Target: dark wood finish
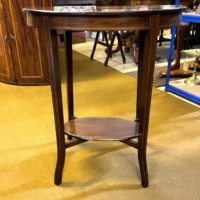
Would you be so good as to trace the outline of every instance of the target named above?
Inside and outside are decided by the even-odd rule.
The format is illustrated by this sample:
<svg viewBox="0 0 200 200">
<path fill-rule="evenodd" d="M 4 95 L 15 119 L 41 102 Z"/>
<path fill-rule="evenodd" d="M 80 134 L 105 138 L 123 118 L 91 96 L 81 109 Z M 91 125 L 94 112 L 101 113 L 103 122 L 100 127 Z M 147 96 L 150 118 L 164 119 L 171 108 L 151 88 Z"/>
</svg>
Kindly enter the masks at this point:
<svg viewBox="0 0 200 200">
<path fill-rule="evenodd" d="M 11 55 L 10 47 L 10 43 L 12 40 L 13 39 L 9 39 L 9 36 L 8 31 L 6 26 L 5 11 L 4 9 L 2 0 L 0 0 L 0 80 L 2 80 L 6 82 L 10 82 L 15 83 L 15 75 L 14 71 L 13 62 Z"/>
<path fill-rule="evenodd" d="M 53 0 L 53 5 L 56 6 L 85 6 L 94 5 L 96 4 L 96 0 Z M 72 40 L 73 44 L 82 43 L 86 42 L 86 35 L 84 31 L 82 32 L 74 32 L 72 35 Z M 60 30 L 59 33 L 59 37 L 63 38 L 63 43 L 64 41 L 64 31 Z M 63 45 L 62 41 L 59 46 L 62 47 Z"/>
<path fill-rule="evenodd" d="M 45 0 L 41 1 L 35 0 L 0 0 L 0 11 L 1 19 L 0 24 L 2 33 L 0 37 L 0 41 L 2 45 L 0 45 L 0 51 L 2 52 L 0 62 L 0 80 L 3 81 L 16 84 L 34 85 L 41 84 L 45 84 L 49 83 L 48 62 L 47 57 L 47 53 L 45 52 L 44 33 L 41 29 L 40 31 L 26 26 L 26 22 L 25 13 L 21 12 L 23 7 L 40 7 L 49 9 L 53 6 L 51 0 Z M 8 37 L 6 41 L 4 37 Z"/>
<path fill-rule="evenodd" d="M 96 4 L 96 0 L 53 0 L 53 4 L 56 5 L 87 5 L 85 4 L 90 5 Z"/>
<path fill-rule="evenodd" d="M 138 149 L 138 142 L 128 139 L 124 140 L 121 141 L 121 142 L 130 146 L 134 148 Z"/>
<path fill-rule="evenodd" d="M 73 146 L 77 146 L 75 145 L 80 144 L 86 142 L 88 141 L 86 140 L 80 139 L 76 139 L 72 138 L 74 139 L 68 141 L 68 142 L 65 143 L 65 148 L 69 148 Z"/>
<path fill-rule="evenodd" d="M 100 32 L 98 31 L 96 34 L 96 35 L 92 51 L 90 57 L 91 60 L 93 60 L 97 45 L 98 44 L 102 45 L 106 47 L 105 51 L 107 55 L 105 61 L 104 60 L 104 65 L 107 66 L 108 64 L 109 58 L 112 58 L 112 54 L 120 51 L 121 52 L 122 60 L 125 65 L 126 61 L 126 60 L 122 46 L 120 35 L 121 34 L 117 31 L 115 31 L 111 33 L 106 31 Z M 118 43 L 117 48 L 116 47 L 113 51 L 114 42 L 117 37 L 117 39 Z M 111 34 L 111 39 L 110 44 L 108 38 L 108 34 Z M 99 40 L 100 33 L 102 33 L 102 40 Z"/>
<path fill-rule="evenodd" d="M 9 81 L 13 83 L 15 82 L 15 75 L 13 66 L 13 62 L 11 54 L 10 45 L 10 41 L 11 43 L 12 39 L 10 34 L 8 34 L 8 28 L 7 30 L 5 11 L 3 6 L 3 2 L 4 1 L 0 0 L 0 80 L 7 82 Z"/>
<path fill-rule="evenodd" d="M 65 133 L 66 133 L 71 136 L 79 139 L 90 140 L 103 140 L 107 141 L 116 140 L 120 141 L 128 138 L 130 139 L 135 138 L 139 136 L 139 127 L 137 122 L 114 118 L 79 118 L 81 119 L 70 120 L 68 124 L 67 122 L 65 125 Z"/>
<path fill-rule="evenodd" d="M 49 69 L 51 77 L 51 86 L 54 112 L 57 143 L 57 163 L 55 173 L 55 184 L 58 185 L 62 183 L 62 175 L 65 159 L 65 149 L 69 147 L 83 142 L 88 139 L 82 133 L 75 131 L 75 125 L 79 128 L 90 125 L 94 127 L 94 131 L 93 136 L 89 135 L 88 128 L 84 128 L 89 139 L 96 139 L 100 140 L 109 139 L 116 139 L 137 149 L 142 182 L 143 187 L 147 187 L 149 183 L 146 156 L 146 151 L 150 111 L 153 77 L 155 63 L 157 42 L 157 33 L 159 29 L 173 26 L 177 26 L 180 22 L 180 18 L 183 7 L 167 6 L 144 6 L 142 7 L 103 7 L 91 10 L 76 12 L 59 12 L 25 9 L 27 16 L 27 22 L 29 26 L 41 27 L 45 30 L 47 43 L 46 42 L 49 58 Z M 117 136 L 111 134 L 102 136 L 103 131 L 107 132 L 106 128 L 100 129 L 100 125 L 104 126 L 105 119 L 99 119 L 93 118 L 89 119 L 74 119 L 73 100 L 73 75 L 71 41 L 71 37 L 72 31 L 80 30 L 97 31 L 101 31 L 105 29 L 109 31 L 124 30 L 130 31 L 137 30 L 141 32 L 139 39 L 139 45 L 138 78 L 136 120 L 132 121 L 133 124 L 129 126 L 129 122 L 119 120 L 123 127 L 121 129 L 126 125 L 129 132 L 132 126 L 133 135 L 128 134 L 126 135 L 121 134 Z M 69 121 L 65 126 L 64 131 L 64 118 L 62 97 L 57 43 L 57 29 L 64 29 L 69 39 L 66 44 L 67 50 L 67 60 L 68 58 L 67 69 L 68 97 Z M 74 142 L 72 138 L 69 144 L 65 142 L 65 132 L 73 138 L 79 138 Z M 138 142 L 132 142 L 129 136 L 138 138 Z M 113 124 L 117 123 L 119 119 L 109 119 L 107 123 L 111 120 Z M 117 127 L 106 127 L 116 133 Z M 139 127 L 139 132 L 134 133 L 138 125 Z M 73 127 L 72 129 L 68 130 L 68 127 Z"/>
<path fill-rule="evenodd" d="M 73 87 L 73 66 L 72 49 L 72 32 L 66 31 L 65 34 L 66 39 L 65 43 L 66 51 L 66 62 L 67 80 L 67 87 L 68 105 L 68 119 L 70 120 L 75 119 L 74 112 L 74 101 L 73 96 L 74 98 Z"/>
<path fill-rule="evenodd" d="M 105 66 L 107 66 L 109 58 L 114 53 L 118 53 L 116 52 L 120 51 L 123 63 L 125 64 L 126 62 L 126 60 L 122 46 L 122 44 L 119 31 L 114 31 L 112 35 L 111 41 L 109 47 L 108 45 L 107 54 L 108 54 L 104 63 Z M 115 38 L 117 38 L 118 43 L 117 48 L 113 50 L 113 49 Z"/>
<path fill-rule="evenodd" d="M 94 42 L 93 48 L 90 56 L 90 59 L 93 60 L 97 45 L 98 44 L 99 44 L 106 47 L 107 49 L 109 46 L 108 33 L 105 31 L 99 32 L 99 30 L 96 34 L 96 36 Z M 107 52 L 108 55 L 106 56 L 111 57 L 110 52 Z M 102 34 L 102 37 L 99 41 L 100 34 Z"/>
<path fill-rule="evenodd" d="M 117 48 L 114 49 L 116 50 L 112 50 L 114 40 L 111 40 L 110 44 L 108 49 L 110 49 L 110 52 L 108 51 L 106 59 L 104 63 L 105 66 L 107 66 L 109 58 L 111 58 L 112 53 L 116 53 L 120 51 L 121 53 L 123 63 L 126 63 L 126 59 L 123 50 L 122 46 L 126 47 L 125 48 L 125 52 L 129 52 L 131 48 L 132 51 L 133 59 L 136 64 L 138 63 L 138 50 L 137 46 L 138 46 L 139 35 L 139 31 L 127 32 L 119 34 L 120 33 L 116 31 L 118 40 Z M 120 6 L 133 5 L 161 5 L 165 4 L 166 5 L 175 3 L 170 0 L 161 0 L 163 1 L 157 0 L 108 0 L 110 1 L 102 0 L 98 0 L 97 3 L 99 5 L 105 5 L 103 4 L 110 5 Z M 158 42 L 161 47 L 162 43 L 162 42 L 169 41 L 171 40 L 163 37 L 163 29 L 161 29 L 159 38 L 157 42 Z M 97 35 L 94 44 L 92 52 L 90 58 L 93 59 L 93 58 L 97 43 L 101 44 L 98 40 L 98 33 Z M 159 56 L 158 56 L 156 60 L 159 60 Z"/>
</svg>

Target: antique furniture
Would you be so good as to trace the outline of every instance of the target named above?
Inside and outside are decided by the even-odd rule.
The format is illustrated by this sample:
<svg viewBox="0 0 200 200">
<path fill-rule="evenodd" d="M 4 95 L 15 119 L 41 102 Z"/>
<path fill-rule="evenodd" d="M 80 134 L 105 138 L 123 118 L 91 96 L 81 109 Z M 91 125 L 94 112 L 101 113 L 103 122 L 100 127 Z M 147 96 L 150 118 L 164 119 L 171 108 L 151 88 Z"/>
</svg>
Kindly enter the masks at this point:
<svg viewBox="0 0 200 200">
<path fill-rule="evenodd" d="M 102 32 L 98 31 L 96 34 L 96 35 L 92 51 L 90 57 L 91 60 L 93 60 L 95 52 L 97 45 L 98 44 L 102 45 L 106 47 L 105 51 L 107 55 L 105 61 L 104 60 L 104 65 L 107 66 L 110 57 L 111 58 L 112 58 L 112 54 L 117 53 L 119 51 L 121 52 L 122 60 L 125 65 L 126 61 L 126 60 L 122 46 L 121 38 L 120 35 L 119 31 L 115 31 L 111 32 L 103 31 Z M 113 49 L 115 39 L 117 39 L 117 46 L 114 51 Z M 102 33 L 102 40 L 99 40 L 100 33 Z M 108 35 L 110 34 L 111 35 L 111 39 L 109 43 L 109 39 Z"/>
<path fill-rule="evenodd" d="M 200 96 L 198 96 L 189 92 L 174 86 L 175 85 L 170 84 L 170 76 L 171 64 L 169 61 L 168 68 L 166 82 L 165 90 L 168 92 L 171 92 L 182 97 L 191 101 L 199 105 L 200 105 Z M 193 12 L 194 13 L 183 13 L 181 20 L 183 22 L 188 22 L 195 23 L 199 24 L 200 22 L 200 15 Z M 175 63 L 180 65 L 180 60 L 181 54 L 180 50 L 182 50 L 180 47 L 179 50 L 177 53 L 178 55 L 176 56 L 180 59 L 176 61 L 177 62 Z M 172 51 L 173 51 L 173 48 L 171 46 L 171 50 Z M 200 87 L 198 86 L 192 86 L 195 87 Z M 181 38 L 178 39 L 181 40 Z M 173 46 L 173 44 L 170 45 Z M 173 52 L 170 53 L 172 54 Z"/>
<path fill-rule="evenodd" d="M 24 0 L 0 0 L 0 81 L 15 84 L 32 85 L 45 84 L 49 83 L 49 76 L 47 62 L 47 55 L 45 51 L 44 37 L 43 30 L 38 31 L 38 30 L 31 27 L 27 27 L 25 20 L 25 15 L 22 11 L 22 8 L 26 6 L 33 7 L 38 6 L 49 9 L 52 5 L 51 0 L 40 1 L 36 0 L 22 1 Z"/>
<path fill-rule="evenodd" d="M 143 187 L 148 187 L 148 175 L 146 155 L 146 151 L 150 110 L 152 90 L 153 77 L 156 54 L 157 38 L 157 34 L 159 29 L 178 25 L 179 23 L 183 7 L 167 6 L 125 6 L 93 7 L 85 9 L 83 8 L 72 11 L 65 11 L 57 12 L 52 10 L 38 9 L 24 9 L 27 16 L 27 22 L 29 26 L 38 27 L 45 32 L 46 44 L 46 48 L 48 52 L 49 69 L 51 80 L 51 87 L 53 104 L 55 121 L 57 144 L 57 163 L 55 173 L 55 184 L 58 185 L 62 183 L 62 175 L 65 159 L 65 154 L 66 148 L 91 140 L 115 141 L 119 141 L 137 149 L 142 182 Z M 131 120 L 122 119 L 118 118 L 100 117 L 81 118 L 75 117 L 74 108 L 73 83 L 72 37 L 72 32 L 85 30 L 92 31 L 101 31 L 105 29 L 109 31 L 131 31 L 136 30 L 140 31 L 139 46 L 138 78 L 136 114 L 135 119 Z M 57 44 L 57 29 L 61 29 L 65 30 L 66 44 L 66 57 L 68 109 L 68 122 L 64 124 L 64 118 L 62 97 Z M 71 140 L 66 141 L 66 134 Z M 137 139 L 135 142 L 131 139 Z"/>
<path fill-rule="evenodd" d="M 73 9 L 73 6 L 78 6 L 82 7 L 83 6 L 87 6 L 96 5 L 96 0 L 53 0 L 54 10 L 59 9 L 59 7 L 64 6 L 68 6 L 68 7 Z M 72 38 L 72 42 L 73 44 L 82 43 L 86 42 L 86 35 L 85 31 L 79 31 L 77 32 L 73 32 Z M 63 47 L 64 43 L 64 31 L 62 30 L 60 30 L 57 32 L 58 34 L 59 47 Z"/>
<path fill-rule="evenodd" d="M 53 0 L 53 4 L 56 5 L 74 5 L 78 6 L 85 5 L 94 5 L 96 4 L 96 0 Z"/>
<path fill-rule="evenodd" d="M 112 35 L 114 36 L 111 39 L 110 44 L 107 38 L 107 32 L 105 31 L 102 33 L 105 39 L 105 42 L 102 42 L 99 38 L 100 32 L 97 32 L 95 39 L 95 40 L 92 51 L 90 56 L 91 60 L 93 60 L 97 44 L 101 45 L 106 46 L 106 51 L 107 55 L 103 65 L 107 66 L 109 58 L 111 58 L 112 54 L 116 53 L 120 51 L 122 59 L 122 61 L 125 65 L 126 59 L 124 53 L 123 46 L 125 50 L 125 52 L 129 52 L 130 48 L 131 49 L 134 61 L 137 65 L 138 61 L 138 45 L 139 31 L 125 32 L 120 33 L 119 31 L 115 31 Z M 160 1 L 156 0 L 137 0 L 139 1 L 131 0 L 98 0 L 96 1 L 97 5 L 116 6 L 138 5 L 155 5 L 170 4 L 169 2 L 171 1 L 167 0 Z M 161 29 L 159 37 L 158 42 L 161 47 L 162 43 L 162 42 L 169 41 L 171 40 L 169 39 L 164 38 L 163 33 L 163 29 Z M 117 39 L 117 45 L 113 50 L 113 46 L 115 38 Z M 159 57 L 157 57 L 156 60 L 159 60 Z"/>
<path fill-rule="evenodd" d="M 62 5 L 67 2 L 73 4 L 79 5 L 86 4 L 88 5 L 95 4 L 96 0 L 45 0 L 41 1 L 35 0 L 0 0 L 0 81 L 13 84 L 24 85 L 40 85 L 49 84 L 49 76 L 47 62 L 47 54 L 45 51 L 44 36 L 43 32 L 38 30 L 31 27 L 27 27 L 25 21 L 25 15 L 22 11 L 22 7 L 38 7 L 50 9 L 55 5 Z M 84 41 L 85 38 L 83 38 L 84 34 L 76 33 L 74 36 L 74 43 Z"/>
<path fill-rule="evenodd" d="M 120 51 L 122 59 L 122 61 L 125 65 L 126 61 L 126 59 L 124 54 L 124 50 L 123 50 L 121 37 L 119 31 L 107 32 L 109 31 L 101 31 L 103 32 L 98 31 L 96 34 L 96 35 L 92 51 L 90 57 L 91 60 L 93 60 L 97 45 L 98 44 L 102 45 L 106 47 L 105 51 L 107 55 L 105 61 L 104 60 L 104 65 L 107 66 L 108 64 L 109 58 L 112 58 L 112 54 L 114 54 Z M 96 5 L 101 6 L 122 6 L 127 5 L 128 2 L 123 0 L 97 0 L 96 3 Z M 117 46 L 113 50 L 115 39 L 117 40 Z M 102 34 L 102 39 L 99 38 L 100 34 Z M 110 43 L 109 41 L 110 39 Z"/>
</svg>

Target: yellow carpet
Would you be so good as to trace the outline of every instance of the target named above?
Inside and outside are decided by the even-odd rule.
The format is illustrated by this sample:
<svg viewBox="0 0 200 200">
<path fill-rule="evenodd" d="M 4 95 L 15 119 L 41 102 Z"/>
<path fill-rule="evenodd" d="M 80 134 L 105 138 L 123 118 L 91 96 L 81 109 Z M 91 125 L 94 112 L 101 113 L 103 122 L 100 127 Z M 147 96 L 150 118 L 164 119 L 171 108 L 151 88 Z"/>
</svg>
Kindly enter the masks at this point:
<svg viewBox="0 0 200 200">
<path fill-rule="evenodd" d="M 149 188 L 143 189 L 141 184 L 136 150 L 119 142 L 88 142 L 68 149 L 63 177 L 63 184 L 59 187 L 54 185 L 53 181 L 56 158 L 56 152 L 55 133 L 50 88 L 49 86 L 31 87 L 9 85 L 0 83 L 0 176 L 0 199 L 21 200 L 107 200 L 150 200 L 200 200 L 200 186 L 200 136 L 199 132 L 200 110 L 196 107 L 158 90 L 154 89 L 153 94 L 147 153 L 150 182 Z M 132 119 L 135 115 L 135 93 L 136 81 L 130 77 L 120 73 L 95 61 L 91 61 L 83 55 L 75 53 L 75 116 L 111 116 Z M 64 104 L 66 108 L 66 97 L 64 93 Z M 61 50 L 61 61 L 63 64 L 63 54 Z M 65 94 L 65 88 L 63 83 L 63 91 Z"/>
</svg>

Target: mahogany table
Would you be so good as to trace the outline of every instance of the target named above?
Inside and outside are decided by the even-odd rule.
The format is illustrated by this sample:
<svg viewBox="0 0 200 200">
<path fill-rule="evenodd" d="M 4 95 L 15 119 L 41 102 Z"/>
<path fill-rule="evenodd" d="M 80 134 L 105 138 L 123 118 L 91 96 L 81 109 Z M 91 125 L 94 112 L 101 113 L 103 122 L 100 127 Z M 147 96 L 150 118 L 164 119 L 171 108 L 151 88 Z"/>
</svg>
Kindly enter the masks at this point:
<svg viewBox="0 0 200 200">
<path fill-rule="evenodd" d="M 53 104 L 55 121 L 57 144 L 57 162 L 54 181 L 57 186 L 62 183 L 62 175 L 65 159 L 65 149 L 89 140 L 98 140 L 109 141 L 116 140 L 138 149 L 137 150 L 143 188 L 148 186 L 148 174 L 146 156 L 146 151 L 150 110 L 155 59 L 156 59 L 157 34 L 160 29 L 179 25 L 182 11 L 185 7 L 179 7 L 162 5 L 160 6 L 122 6 L 96 7 L 57 11 L 40 9 L 32 9 L 24 8 L 27 18 L 27 22 L 29 26 L 39 27 L 45 29 L 46 43 L 46 49 L 48 52 L 49 68 L 51 80 L 51 87 Z M 130 121 L 118 118 L 76 118 L 74 114 L 73 87 L 73 72 L 72 49 L 72 31 L 83 31 L 85 30 L 90 31 L 101 31 L 105 30 L 112 31 L 140 31 L 139 46 L 138 76 L 137 89 L 136 118 Z M 65 30 L 66 44 L 67 78 L 68 116 L 68 122 L 64 124 L 64 118 L 62 98 L 57 42 L 57 37 L 56 30 Z M 67 135 L 69 140 L 64 137 Z M 138 140 L 133 141 L 134 137 Z"/>
</svg>

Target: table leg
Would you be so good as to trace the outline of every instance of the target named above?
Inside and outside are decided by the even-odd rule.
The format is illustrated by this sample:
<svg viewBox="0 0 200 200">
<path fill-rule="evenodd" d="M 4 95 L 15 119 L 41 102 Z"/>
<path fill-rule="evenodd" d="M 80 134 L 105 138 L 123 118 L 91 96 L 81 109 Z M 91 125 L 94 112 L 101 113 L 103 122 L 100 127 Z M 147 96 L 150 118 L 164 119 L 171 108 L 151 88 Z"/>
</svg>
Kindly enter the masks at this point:
<svg viewBox="0 0 200 200">
<path fill-rule="evenodd" d="M 156 57 L 157 37 L 159 20 L 159 16 L 156 15 L 151 17 L 151 30 L 147 31 L 141 31 L 139 38 L 139 47 L 138 70 L 138 75 L 137 92 L 138 90 L 137 97 L 137 106 L 136 119 L 139 123 L 139 133 L 142 134 L 138 139 L 138 157 L 143 187 L 148 187 L 148 173 L 146 155 L 147 138 L 148 134 L 148 130 L 150 111 L 152 91 L 153 79 L 154 69 Z"/>
<path fill-rule="evenodd" d="M 67 92 L 68 116 L 68 120 L 70 120 L 75 119 L 74 112 L 74 100 L 73 83 L 73 62 L 72 45 L 72 32 L 68 31 L 65 31 L 65 44 L 66 62 L 66 76 Z"/>
<path fill-rule="evenodd" d="M 62 98 L 61 85 L 60 76 L 59 59 L 58 52 L 57 37 L 57 33 L 54 29 L 50 31 L 48 27 L 46 29 L 46 42 L 48 54 L 49 68 L 50 77 L 51 85 L 52 98 L 53 104 L 54 116 L 56 132 L 57 146 L 57 162 L 55 172 L 54 183 L 59 186 L 62 181 L 62 174 L 64 166 L 65 160 L 65 146 L 64 127 L 63 123 L 64 125 L 63 107 Z"/>
</svg>

